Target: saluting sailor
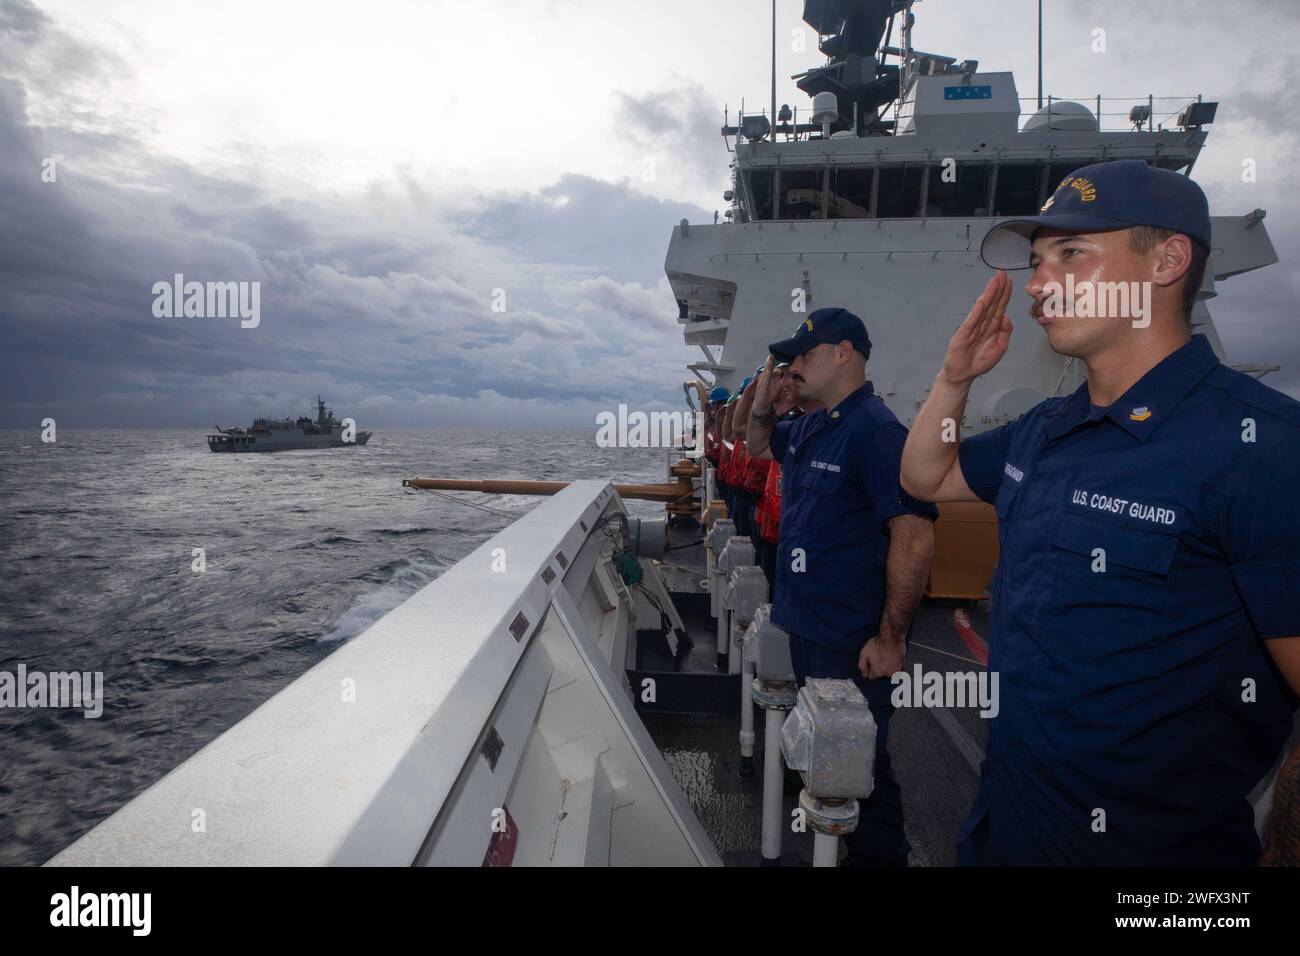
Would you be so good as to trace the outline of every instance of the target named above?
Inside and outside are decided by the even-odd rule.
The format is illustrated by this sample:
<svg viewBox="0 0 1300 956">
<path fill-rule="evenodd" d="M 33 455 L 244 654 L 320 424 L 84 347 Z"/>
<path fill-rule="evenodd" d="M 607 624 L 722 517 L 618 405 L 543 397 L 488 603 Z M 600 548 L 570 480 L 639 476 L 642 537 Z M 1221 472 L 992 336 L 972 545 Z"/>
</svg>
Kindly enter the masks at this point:
<svg viewBox="0 0 1300 956">
<path fill-rule="evenodd" d="M 1000 674 L 1000 711 L 991 724 L 979 793 L 959 838 L 958 861 L 966 864 L 1069 865 L 1254 864 L 1260 849 L 1247 796 L 1270 768 L 1287 738 L 1300 684 L 1300 520 L 1294 480 L 1300 472 L 1300 403 L 1220 363 L 1208 338 L 1192 334 L 1191 315 L 1212 245 L 1206 196 L 1189 178 L 1135 159 L 1088 165 L 1064 179 L 1038 217 L 999 223 L 983 241 L 982 258 L 994 270 L 1030 268 L 1031 311 L 1055 352 L 1084 361 L 1088 381 L 1069 396 L 1045 400 L 1012 423 L 954 442 L 972 382 L 1006 355 L 1013 327 L 1005 313 L 1012 281 L 999 270 L 950 342 L 944 364 L 907 438 L 901 484 L 919 498 L 938 502 L 983 499 L 997 508 L 1001 549 L 994 580 L 989 668 Z M 1122 283 L 1130 292 L 1128 309 L 1104 316 L 1103 283 Z"/>
<path fill-rule="evenodd" d="M 899 487 L 900 459 L 907 431 L 876 394 L 864 371 L 872 347 L 862 320 L 844 308 L 826 308 L 811 312 L 791 338 L 770 345 L 772 355 L 758 380 L 747 429 L 751 453 L 780 462 L 783 480 L 776 576 L 771 620 L 789 632 L 792 661 L 798 684 L 809 678 L 853 679 L 866 697 L 877 726 L 873 794 L 861 804 L 858 827 L 846 840 L 850 865 L 906 865 L 909 846 L 904 834 L 901 792 L 892 771 L 888 742 L 892 684 L 888 678 L 904 668 L 907 636 L 927 578 L 933 553 L 935 507 L 909 498 Z M 773 406 L 781 385 L 773 370 L 778 356 L 790 362 L 788 371 L 800 400 L 818 403 L 818 409 L 794 421 L 776 422 Z"/>
<path fill-rule="evenodd" d="M 721 411 L 725 403 L 730 396 L 726 388 L 718 386 L 711 390 L 708 396 L 708 402 L 705 408 L 705 428 L 706 432 L 705 447 L 705 459 L 716 468 L 720 465 L 721 441 L 720 435 L 721 427 Z"/>
<path fill-rule="evenodd" d="M 775 461 L 755 456 L 753 460 L 768 466 L 761 491 L 754 512 L 754 541 L 757 560 L 768 581 L 769 595 L 774 593 L 776 563 L 779 537 L 781 506 L 781 465 Z M 797 402 L 793 379 L 787 375 L 788 363 L 780 363 L 774 367 L 772 374 L 779 384 L 772 406 L 774 421 L 795 420 L 804 414 Z M 742 411 L 748 416 L 757 388 L 751 388 L 742 401 Z M 759 377 L 763 374 L 765 368 L 761 367 L 755 372 Z"/>
</svg>

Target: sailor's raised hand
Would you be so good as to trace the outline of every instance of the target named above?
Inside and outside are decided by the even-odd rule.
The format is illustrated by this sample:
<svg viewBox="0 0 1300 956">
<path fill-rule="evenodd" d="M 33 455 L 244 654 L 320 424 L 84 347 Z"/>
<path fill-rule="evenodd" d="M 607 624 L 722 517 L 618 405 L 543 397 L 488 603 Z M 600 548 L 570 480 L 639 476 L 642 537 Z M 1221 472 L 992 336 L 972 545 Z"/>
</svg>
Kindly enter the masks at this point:
<svg viewBox="0 0 1300 956">
<path fill-rule="evenodd" d="M 780 390 L 781 384 L 781 378 L 773 373 L 776 360 L 775 355 L 769 355 L 767 362 L 752 385 L 754 393 L 751 415 L 756 414 L 760 417 L 764 416 L 771 408 Z"/>
<path fill-rule="evenodd" d="M 962 386 L 992 369 L 1007 352 L 1013 324 L 1005 313 L 1014 285 L 1004 270 L 999 270 L 990 280 L 966 319 L 951 339 L 941 375 L 953 385 Z"/>
</svg>

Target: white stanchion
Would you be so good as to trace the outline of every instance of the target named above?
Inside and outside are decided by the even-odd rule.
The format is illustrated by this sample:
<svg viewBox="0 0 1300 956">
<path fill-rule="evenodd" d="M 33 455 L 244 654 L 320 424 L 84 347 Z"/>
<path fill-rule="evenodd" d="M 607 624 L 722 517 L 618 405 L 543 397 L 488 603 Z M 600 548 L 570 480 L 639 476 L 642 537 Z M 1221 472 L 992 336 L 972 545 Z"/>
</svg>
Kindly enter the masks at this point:
<svg viewBox="0 0 1300 956">
<path fill-rule="evenodd" d="M 765 749 L 763 779 L 763 801 L 761 851 L 764 862 L 773 863 L 780 860 L 784 817 L 783 810 L 784 761 L 781 752 L 781 728 L 785 718 L 785 712 L 775 708 L 765 710 Z"/>
</svg>

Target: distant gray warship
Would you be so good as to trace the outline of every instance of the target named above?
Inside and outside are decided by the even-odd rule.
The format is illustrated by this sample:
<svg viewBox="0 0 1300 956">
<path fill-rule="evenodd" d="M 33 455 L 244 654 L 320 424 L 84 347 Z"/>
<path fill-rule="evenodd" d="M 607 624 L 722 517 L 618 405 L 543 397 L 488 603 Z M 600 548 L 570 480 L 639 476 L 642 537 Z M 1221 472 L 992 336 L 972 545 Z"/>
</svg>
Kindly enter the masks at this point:
<svg viewBox="0 0 1300 956">
<path fill-rule="evenodd" d="M 212 452 L 253 452 L 365 445 L 372 434 L 368 431 L 347 430 L 318 395 L 316 419 L 301 417 L 296 420 L 286 419 L 273 420 L 265 417 L 257 418 L 249 429 L 237 428 L 224 429 L 215 425 L 218 434 L 206 437 Z"/>
</svg>

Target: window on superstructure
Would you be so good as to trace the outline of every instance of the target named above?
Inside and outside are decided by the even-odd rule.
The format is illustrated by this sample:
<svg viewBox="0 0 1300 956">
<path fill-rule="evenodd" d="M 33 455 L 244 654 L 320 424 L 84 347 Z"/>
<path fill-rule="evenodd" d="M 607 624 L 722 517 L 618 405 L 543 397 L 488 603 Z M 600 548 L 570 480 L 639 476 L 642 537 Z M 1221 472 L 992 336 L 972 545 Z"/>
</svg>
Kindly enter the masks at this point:
<svg viewBox="0 0 1300 956">
<path fill-rule="evenodd" d="M 929 182 L 924 213 L 925 217 L 988 217 L 989 166 L 982 162 L 959 162 L 947 167 L 940 165 L 929 167 Z"/>
<path fill-rule="evenodd" d="M 927 168 L 921 164 L 907 166 L 885 166 L 880 168 L 880 180 L 878 196 L 878 218 L 910 218 L 918 216 L 920 208 L 920 194 Z"/>
<path fill-rule="evenodd" d="M 846 168 L 834 167 L 831 171 L 831 194 L 828 205 L 828 218 L 834 219 L 849 218 L 870 218 L 872 187 L 874 176 L 874 168 Z"/>
<path fill-rule="evenodd" d="M 1013 216 L 1037 214 L 1040 204 L 1038 200 L 1039 182 L 1041 175 L 1041 165 L 1036 163 L 1026 164 L 1003 164 L 998 167 L 993 216 Z"/>
<path fill-rule="evenodd" d="M 748 187 L 748 199 L 751 207 L 749 211 L 752 218 L 757 221 L 771 220 L 773 216 L 772 201 L 772 187 L 773 175 L 771 171 L 756 170 L 745 174 Z"/>
<path fill-rule="evenodd" d="M 779 218 L 783 220 L 800 220 L 821 218 L 823 169 L 804 169 L 784 168 L 781 172 L 781 204 Z"/>
</svg>

